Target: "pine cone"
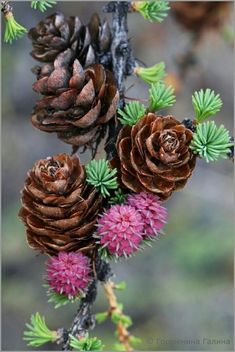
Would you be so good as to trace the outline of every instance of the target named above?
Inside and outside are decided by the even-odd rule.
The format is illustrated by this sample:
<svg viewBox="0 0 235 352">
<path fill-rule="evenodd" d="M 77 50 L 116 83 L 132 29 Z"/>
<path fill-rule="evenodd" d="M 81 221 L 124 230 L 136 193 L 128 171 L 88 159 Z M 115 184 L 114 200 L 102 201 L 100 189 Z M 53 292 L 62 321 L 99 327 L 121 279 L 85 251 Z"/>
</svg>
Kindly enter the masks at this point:
<svg viewBox="0 0 235 352">
<path fill-rule="evenodd" d="M 83 67 L 86 67 L 96 62 L 101 62 L 103 61 L 98 59 L 103 56 L 109 50 L 111 42 L 111 33 L 107 21 L 101 22 L 98 15 L 94 14 L 87 26 L 81 24 L 81 22 L 78 17 L 71 17 L 67 20 L 65 19 L 63 14 L 53 14 L 45 19 L 44 21 L 40 21 L 36 27 L 32 28 L 29 32 L 29 38 L 32 40 L 33 50 L 31 54 L 36 60 L 49 63 L 54 61 L 58 54 L 69 48 L 73 51 L 74 57 L 78 59 Z M 106 57 L 104 61 L 109 65 L 111 60 Z"/>
<path fill-rule="evenodd" d="M 35 91 L 44 95 L 36 104 L 32 118 L 33 125 L 39 129 L 48 132 L 57 132 L 59 138 L 65 142 L 77 146 L 84 146 L 96 140 L 99 135 L 103 133 L 108 121 L 114 117 L 116 112 L 119 96 L 112 74 L 99 64 L 95 64 L 84 70 L 77 59 L 74 61 L 72 67 L 70 65 L 72 57 L 71 49 L 67 49 L 64 53 L 59 54 L 53 65 L 49 64 L 37 68 L 38 79 L 32 87 Z"/>
<path fill-rule="evenodd" d="M 231 8 L 229 2 L 215 2 L 191 1 L 193 2 L 187 1 L 189 2 L 172 2 L 171 5 L 172 13 L 179 23 L 187 29 L 192 31 L 199 32 L 207 28 L 212 27 L 217 28 L 221 26 L 224 22 L 228 16 Z"/>
<path fill-rule="evenodd" d="M 90 254 L 95 247 L 95 241 L 92 236 L 97 219 L 98 214 L 101 210 L 102 202 L 102 197 L 97 193 L 96 189 L 86 183 L 84 169 L 76 155 L 71 156 L 64 154 L 59 154 L 54 157 L 50 157 L 44 160 L 37 161 L 34 166 L 29 172 L 22 193 L 22 207 L 20 211 L 19 216 L 26 226 L 28 243 L 31 248 L 53 255 L 61 251 L 78 251 Z"/>
<path fill-rule="evenodd" d="M 123 127 L 119 134 L 117 142 L 117 151 L 119 159 L 113 159 L 111 163 L 119 169 L 119 173 L 120 180 L 124 186 L 133 191 L 138 193 L 142 191 L 151 192 L 158 195 L 162 200 L 166 199 L 171 195 L 173 191 L 183 188 L 191 174 L 195 166 L 196 157 L 194 156 L 189 148 L 189 144 L 192 138 L 192 132 L 171 116 L 164 117 L 149 113 L 133 126 L 127 126 Z"/>
</svg>

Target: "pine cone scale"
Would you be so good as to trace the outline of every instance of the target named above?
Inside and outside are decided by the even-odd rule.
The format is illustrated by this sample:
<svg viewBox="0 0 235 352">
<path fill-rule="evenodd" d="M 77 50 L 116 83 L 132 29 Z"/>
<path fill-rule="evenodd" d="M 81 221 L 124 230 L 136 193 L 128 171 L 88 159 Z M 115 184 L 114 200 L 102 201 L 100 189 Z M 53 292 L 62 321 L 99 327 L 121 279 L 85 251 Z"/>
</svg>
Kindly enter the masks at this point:
<svg viewBox="0 0 235 352">
<path fill-rule="evenodd" d="M 130 156 L 131 164 L 135 171 L 140 172 L 141 175 L 151 176 L 151 171 L 147 166 L 145 160 L 145 156 L 143 157 L 141 156 L 137 147 L 133 147 L 130 153 Z"/>
<path fill-rule="evenodd" d="M 30 195 L 29 197 L 26 192 L 22 195 L 22 201 L 24 205 L 24 207 L 29 213 L 33 214 L 37 213 L 36 214 L 39 218 L 42 217 L 47 217 L 55 219 L 60 219 L 63 215 L 64 217 L 65 210 L 58 207 L 53 207 L 47 206 L 43 204 L 39 204 L 35 202 L 32 203 Z"/>
<path fill-rule="evenodd" d="M 78 227 L 80 228 L 72 229 L 67 232 L 71 239 L 72 238 L 78 238 L 76 239 L 87 241 L 87 239 L 89 239 L 93 241 L 93 245 L 94 243 L 94 238 L 91 236 L 87 236 L 87 233 L 92 231 L 93 229 L 94 231 L 94 227 L 96 224 L 97 220 L 96 217 L 93 221 L 92 219 L 89 224 L 85 224 Z"/>
<path fill-rule="evenodd" d="M 69 216 L 66 211 L 66 208 L 61 209 L 60 207 L 54 207 L 46 206 L 41 204 L 33 203 L 33 209 L 37 214 L 37 216 L 41 216 L 45 218 L 45 217 L 55 219 L 59 219 L 64 216 Z M 68 209 L 68 213 L 70 213 L 70 209 Z M 25 202 L 23 198 L 24 204 L 25 206 Z M 80 205 L 77 205 L 77 207 L 80 207 Z M 72 210 L 73 212 L 73 209 Z"/>
<path fill-rule="evenodd" d="M 149 170 L 153 173 L 159 174 L 160 177 L 163 173 L 165 174 L 169 172 L 170 174 L 171 172 L 171 168 L 173 168 L 164 164 L 159 163 L 156 158 L 150 157 L 151 156 L 147 154 L 145 159 Z"/>
<path fill-rule="evenodd" d="M 79 185 L 80 180 L 75 180 L 73 185 L 70 190 L 68 186 L 68 192 L 71 192 L 64 195 L 52 194 L 54 193 L 46 194 L 44 193 L 43 188 L 38 185 L 34 182 L 30 183 L 28 182 L 26 183 L 24 191 L 25 191 L 23 195 L 27 195 L 27 193 L 30 198 L 34 196 L 36 200 L 40 201 L 44 204 L 50 204 L 54 206 L 59 204 L 65 208 L 67 206 L 68 208 L 72 204 L 76 202 L 77 203 L 81 201 L 82 201 L 81 193 L 82 193 L 80 188 Z M 32 177 L 32 175 L 29 176 Z"/>
<path fill-rule="evenodd" d="M 108 108 L 97 120 L 97 122 L 101 124 L 106 123 L 114 116 L 115 116 L 119 100 L 119 93 L 117 90 L 116 86 L 111 85 L 113 86 L 108 86 L 106 90 L 106 106 L 108 106 Z"/>
<path fill-rule="evenodd" d="M 139 178 L 134 178 L 135 174 L 131 174 L 131 172 L 124 172 L 127 170 L 123 169 L 122 172 L 122 179 L 121 177 L 122 182 L 126 187 L 134 192 L 139 193 L 143 190 L 143 188 L 141 184 L 138 179 Z"/>
<path fill-rule="evenodd" d="M 67 131 L 66 129 L 65 133 L 58 133 L 58 137 L 66 143 L 80 147 L 81 146 L 87 145 L 89 143 L 94 139 L 99 128 L 99 126 L 97 126 L 91 129 L 91 131 L 79 131 L 79 135 L 73 135 L 73 132 Z"/>
<path fill-rule="evenodd" d="M 95 98 L 95 88 L 92 79 L 90 79 L 87 84 L 83 87 L 76 100 L 75 103 L 76 106 L 86 106 L 92 104 L 92 103 Z"/>
<path fill-rule="evenodd" d="M 46 240 L 46 244 L 42 241 L 42 237 L 38 238 L 34 237 L 34 241 L 31 241 L 32 235 L 31 231 L 27 231 L 27 241 L 29 246 L 33 249 L 37 249 L 47 253 L 51 255 L 53 255 L 59 251 L 60 252 L 64 252 L 77 251 L 77 240 L 74 241 L 73 239 L 68 243 L 59 239 L 54 238 L 52 239 L 54 240 L 50 242 L 47 237 Z M 89 240 L 81 241 L 82 245 L 80 250 L 79 248 L 79 252 L 90 254 L 91 252 L 95 247 L 93 239 Z"/>
<path fill-rule="evenodd" d="M 147 126 L 144 126 L 138 131 L 135 137 L 136 146 L 141 156 L 144 157 L 146 153 L 145 149 L 143 147 L 143 141 L 147 141 L 146 142 L 147 149 L 149 149 L 150 155 L 153 149 L 154 148 L 148 148 L 149 140 L 151 140 L 151 136 L 149 136 L 149 130 Z"/>
<path fill-rule="evenodd" d="M 95 122 L 96 120 L 98 123 L 98 118 L 100 114 L 101 108 L 101 104 L 99 100 L 96 105 L 92 108 L 82 117 L 75 121 L 67 121 L 71 123 L 71 124 L 80 128 L 86 128 L 92 126 Z"/>
<path fill-rule="evenodd" d="M 143 189 L 145 188 L 149 191 L 155 193 L 162 194 L 166 194 L 170 193 L 173 189 L 174 187 L 174 183 L 166 180 L 165 178 L 161 178 L 160 176 L 149 176 L 141 174 L 137 174 L 139 180 L 142 185 L 144 186 Z"/>
<path fill-rule="evenodd" d="M 49 227 L 54 228 L 54 229 L 63 231 L 63 229 L 69 230 L 74 228 L 80 225 L 81 221 L 82 221 L 80 217 L 83 215 L 83 212 L 79 214 L 79 212 L 74 212 L 74 213 L 68 216 L 68 218 L 64 218 L 59 220 L 49 219 L 45 218 L 45 222 L 47 223 Z M 66 216 L 64 213 L 63 216 Z"/>
</svg>

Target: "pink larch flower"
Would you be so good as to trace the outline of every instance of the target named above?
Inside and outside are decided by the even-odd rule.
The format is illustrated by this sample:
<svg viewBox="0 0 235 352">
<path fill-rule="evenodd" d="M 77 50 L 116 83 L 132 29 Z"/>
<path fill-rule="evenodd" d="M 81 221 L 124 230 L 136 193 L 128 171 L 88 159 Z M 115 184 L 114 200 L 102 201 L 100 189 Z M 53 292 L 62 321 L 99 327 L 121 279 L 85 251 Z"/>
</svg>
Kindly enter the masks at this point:
<svg viewBox="0 0 235 352">
<path fill-rule="evenodd" d="M 47 268 L 47 281 L 50 287 L 57 293 L 66 295 L 69 299 L 73 298 L 78 295 L 83 293 L 86 289 L 91 279 L 90 275 L 91 271 L 89 264 L 89 260 L 86 256 L 81 253 L 69 252 L 60 252 L 57 257 L 51 257 L 46 264 Z"/>
<path fill-rule="evenodd" d="M 98 235 L 100 239 L 99 242 L 103 247 L 107 247 L 109 253 L 117 256 L 118 257 L 123 256 L 127 256 L 138 250 L 140 241 L 142 240 L 143 222 L 140 214 L 132 207 L 128 205 L 114 205 L 102 215 L 98 222 Z"/>
<path fill-rule="evenodd" d="M 167 209 L 161 205 L 161 200 L 160 202 L 159 197 L 153 194 L 145 192 L 141 192 L 138 194 L 133 194 L 128 196 L 127 200 L 127 204 L 133 207 L 138 211 L 141 216 L 143 220 L 144 226 L 144 233 L 143 237 L 144 239 L 158 236 L 158 232 L 163 228 L 167 221 Z"/>
</svg>

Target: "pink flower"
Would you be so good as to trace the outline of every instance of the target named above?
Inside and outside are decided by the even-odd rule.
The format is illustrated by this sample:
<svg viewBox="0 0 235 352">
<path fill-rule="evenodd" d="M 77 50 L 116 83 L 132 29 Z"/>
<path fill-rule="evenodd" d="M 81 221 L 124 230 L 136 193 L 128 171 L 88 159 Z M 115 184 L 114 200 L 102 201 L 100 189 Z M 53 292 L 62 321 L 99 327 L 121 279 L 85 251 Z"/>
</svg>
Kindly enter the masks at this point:
<svg viewBox="0 0 235 352">
<path fill-rule="evenodd" d="M 81 253 L 69 252 L 60 252 L 57 257 L 51 257 L 46 264 L 47 268 L 47 281 L 50 287 L 57 293 L 66 295 L 70 299 L 84 292 L 88 285 L 91 279 L 90 274 L 91 270 L 89 264 L 89 260 L 86 256 Z"/>
<path fill-rule="evenodd" d="M 122 256 L 127 256 L 138 250 L 140 241 L 142 240 L 143 222 L 140 214 L 132 207 L 128 205 L 114 205 L 99 219 L 98 224 L 98 234 L 100 239 L 99 241 L 102 246 L 107 248 L 110 253 L 115 255 L 119 257 Z"/>
<path fill-rule="evenodd" d="M 145 192 L 142 192 L 138 194 L 129 195 L 127 199 L 127 204 L 133 207 L 138 211 L 142 218 L 144 225 L 144 233 L 143 238 L 153 237 L 158 236 L 158 232 L 163 228 L 167 221 L 167 209 L 161 205 L 161 202 L 157 196 L 153 194 Z"/>
</svg>

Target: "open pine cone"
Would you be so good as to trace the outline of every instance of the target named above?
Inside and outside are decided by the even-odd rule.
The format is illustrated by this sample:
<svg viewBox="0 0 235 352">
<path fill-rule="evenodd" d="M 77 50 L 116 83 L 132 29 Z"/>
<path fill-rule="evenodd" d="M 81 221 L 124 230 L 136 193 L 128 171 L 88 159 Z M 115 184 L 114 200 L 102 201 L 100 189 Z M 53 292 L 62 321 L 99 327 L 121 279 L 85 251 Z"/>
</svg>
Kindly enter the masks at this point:
<svg viewBox="0 0 235 352">
<path fill-rule="evenodd" d="M 110 72 L 105 70 L 103 66 L 99 64 L 95 64 L 84 70 L 77 59 L 71 65 L 72 54 L 70 49 L 68 49 L 59 55 L 53 64 L 47 64 L 42 67 L 37 67 L 38 80 L 34 83 L 33 88 L 36 92 L 40 93 L 44 96 L 36 104 L 32 118 L 33 125 L 39 129 L 48 132 L 57 132 L 58 137 L 65 142 L 78 147 L 87 145 L 93 143 L 99 134 L 103 134 L 109 120 L 114 118 L 119 100 L 119 94 L 115 84 L 113 76 Z"/>
<path fill-rule="evenodd" d="M 228 16 L 230 11 L 230 6 L 229 2 L 224 2 L 205 1 L 207 2 L 199 1 L 191 1 L 183 2 L 179 1 L 175 1 L 171 3 L 172 13 L 179 23 L 187 29 L 192 31 L 199 32 L 207 28 L 216 28 L 221 26 L 224 22 Z"/>
<path fill-rule="evenodd" d="M 111 32 L 107 21 L 101 22 L 98 15 L 94 14 L 87 26 L 81 24 L 81 22 L 78 17 L 70 17 L 66 20 L 63 14 L 59 13 L 56 13 L 39 22 L 37 26 L 33 28 L 29 31 L 29 38 L 31 39 L 33 47 L 31 54 L 35 59 L 41 62 L 53 62 L 56 58 L 58 54 L 69 48 L 73 51 L 74 56 L 78 59 L 83 67 L 86 67 L 96 62 L 97 55 L 101 56 L 109 50 L 111 42 Z"/>
<path fill-rule="evenodd" d="M 101 210 L 102 204 L 102 198 L 98 193 L 95 188 L 86 183 L 84 169 L 76 155 L 70 156 L 66 154 L 57 154 L 59 155 L 42 160 L 37 161 L 34 166 L 29 172 L 22 193 L 22 207 L 20 211 L 19 216 L 26 226 L 27 232 L 27 238 L 29 246 L 40 251 L 53 255 L 61 251 L 78 251 L 90 254 L 95 247 L 95 241 L 92 236 L 97 219 L 98 214 Z"/>
<path fill-rule="evenodd" d="M 196 158 L 189 148 L 189 144 L 192 138 L 192 132 L 171 116 L 163 117 L 150 113 L 141 119 L 133 126 L 124 126 L 120 132 L 117 141 L 117 148 L 118 158 L 112 160 L 112 165 L 117 167 L 121 183 L 127 188 L 138 193 L 142 191 L 155 193 L 163 200 L 167 199 L 174 191 L 183 188 L 191 174 L 195 166 L 195 162 Z"/>
</svg>

